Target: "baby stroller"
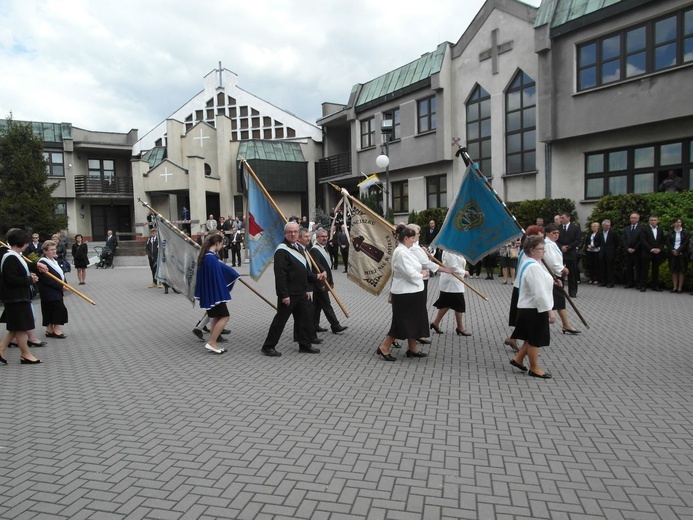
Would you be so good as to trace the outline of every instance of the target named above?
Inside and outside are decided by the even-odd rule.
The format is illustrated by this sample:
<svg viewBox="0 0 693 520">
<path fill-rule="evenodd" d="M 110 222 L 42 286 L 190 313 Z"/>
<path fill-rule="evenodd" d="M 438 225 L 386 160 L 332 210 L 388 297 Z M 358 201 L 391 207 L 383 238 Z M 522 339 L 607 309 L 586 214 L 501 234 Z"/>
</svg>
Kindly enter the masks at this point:
<svg viewBox="0 0 693 520">
<path fill-rule="evenodd" d="M 95 266 L 95 268 L 113 268 L 113 253 L 109 247 L 107 246 L 102 247 L 98 246 L 94 246 L 94 250 L 95 250 L 99 258 L 99 262 Z"/>
</svg>

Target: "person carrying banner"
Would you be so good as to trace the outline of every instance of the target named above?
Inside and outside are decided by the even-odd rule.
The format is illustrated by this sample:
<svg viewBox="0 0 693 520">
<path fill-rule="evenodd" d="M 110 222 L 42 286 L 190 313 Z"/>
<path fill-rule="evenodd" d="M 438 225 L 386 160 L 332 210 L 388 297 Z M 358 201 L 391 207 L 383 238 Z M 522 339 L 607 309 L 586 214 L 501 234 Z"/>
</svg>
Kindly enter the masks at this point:
<svg viewBox="0 0 693 520">
<path fill-rule="evenodd" d="M 429 274 L 410 250 L 417 240 L 417 232 L 403 224 L 399 224 L 395 230 L 395 234 L 399 243 L 392 255 L 392 283 L 391 288 L 392 310 L 392 319 L 390 329 L 381 345 L 377 349 L 375 353 L 387 361 L 395 361 L 395 357 L 390 354 L 393 344 L 397 338 L 406 338 L 408 343 L 407 357 L 427 357 L 426 353 L 417 350 L 417 338 L 427 337 L 429 326 L 423 278 Z M 448 269 L 442 266 L 438 271 L 445 272 L 452 272 Z"/>
<path fill-rule="evenodd" d="M 329 293 L 324 284 L 328 284 L 332 287 L 334 287 L 333 279 L 330 266 L 331 262 L 329 253 L 326 249 L 326 245 L 328 240 L 328 232 L 321 228 L 316 231 L 316 244 L 311 248 L 310 253 L 321 270 L 326 273 L 327 278 L 324 283 L 318 283 L 313 294 L 314 303 L 313 316 L 314 327 L 317 332 L 324 332 L 328 329 L 320 328 L 320 315 L 322 311 L 330 324 L 332 332 L 336 334 L 340 333 L 346 330 L 347 326 L 342 326 L 336 316 L 331 304 Z"/>
<path fill-rule="evenodd" d="M 526 239 L 523 248 L 526 259 L 522 264 L 518 277 L 519 294 L 516 326 L 512 338 L 525 340 L 523 345 L 510 362 L 512 366 L 524 372 L 528 369 L 523 365 L 524 357 L 528 357 L 530 364 L 528 374 L 534 377 L 548 379 L 552 377 L 550 373 L 541 369 L 538 364 L 538 360 L 541 347 L 550 345 L 550 329 L 549 325 L 555 321 L 555 316 L 552 310 L 553 302 L 552 288 L 554 284 L 552 276 L 548 273 L 540 263 L 542 259 L 546 245 L 540 236 L 531 236 Z"/>
<path fill-rule="evenodd" d="M 560 280 L 560 284 L 555 284 L 553 290 L 553 298 L 554 304 L 553 309 L 556 310 L 562 323 L 562 333 L 573 335 L 580 334 L 580 331 L 574 328 L 570 323 L 566 307 L 566 299 L 563 289 L 565 276 L 569 275 L 569 270 L 563 263 L 563 256 L 556 242 L 560 233 L 560 228 L 555 224 L 549 224 L 544 228 L 545 236 L 545 248 L 544 263 L 548 269 L 554 276 Z"/>
<path fill-rule="evenodd" d="M 297 245 L 299 230 L 298 223 L 288 222 L 284 227 L 284 233 L 285 239 L 276 247 L 274 255 L 274 263 L 275 285 L 277 297 L 277 312 L 271 324 L 266 338 L 261 349 L 262 354 L 271 357 L 277 357 L 282 355 L 275 348 L 278 343 L 289 316 L 293 316 L 294 320 L 298 323 L 297 336 L 299 347 L 299 352 L 317 354 L 320 350 L 311 346 L 310 339 L 312 324 L 312 309 L 307 296 L 308 285 L 309 281 L 313 283 L 317 280 L 324 281 L 327 273 L 314 274 L 311 270 L 307 260 L 301 253 Z"/>
<path fill-rule="evenodd" d="M 430 329 L 439 334 L 443 334 L 439 327 L 442 319 L 451 308 L 455 314 L 456 326 L 455 331 L 458 336 L 471 336 L 472 334 L 466 330 L 463 324 L 463 318 L 466 307 L 464 295 L 465 288 L 464 284 L 457 278 L 451 274 L 442 273 L 439 283 L 440 294 L 438 300 L 433 304 L 438 310 L 435 319 L 430 325 Z M 443 251 L 442 262 L 455 273 L 462 278 L 470 276 L 466 268 L 466 261 L 463 256 L 447 251 Z"/>
</svg>

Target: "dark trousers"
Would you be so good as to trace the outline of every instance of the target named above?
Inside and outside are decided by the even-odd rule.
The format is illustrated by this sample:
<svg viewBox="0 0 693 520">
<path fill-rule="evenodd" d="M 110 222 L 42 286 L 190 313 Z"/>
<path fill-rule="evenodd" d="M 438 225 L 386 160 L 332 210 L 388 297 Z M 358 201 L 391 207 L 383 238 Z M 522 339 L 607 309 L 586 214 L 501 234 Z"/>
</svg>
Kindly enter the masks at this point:
<svg viewBox="0 0 693 520">
<path fill-rule="evenodd" d="M 334 329 L 340 326 L 339 322 L 332 307 L 328 291 L 323 292 L 317 289 L 313 294 L 313 322 L 316 329 L 319 327 L 320 321 L 320 315 L 321 311 L 324 312 L 325 316 L 330 324 L 331 328 Z"/>
<path fill-rule="evenodd" d="M 646 287 L 648 280 L 648 275 L 650 268 L 650 264 L 652 267 L 651 283 L 650 285 L 652 289 L 659 288 L 659 270 L 664 256 L 661 253 L 657 255 L 653 254 L 649 257 L 643 257 L 641 263 L 638 284 L 640 288 Z"/>
<path fill-rule="evenodd" d="M 347 247 L 341 248 L 340 249 L 341 252 L 345 270 L 348 269 L 348 262 L 349 250 L 348 245 Z"/>
<path fill-rule="evenodd" d="M 241 264 L 241 246 L 239 245 L 232 245 L 231 248 L 231 257 L 232 265 L 236 265 L 240 266 Z"/>
<path fill-rule="evenodd" d="M 149 263 L 150 269 L 152 273 L 152 277 L 153 283 L 157 283 L 156 277 L 157 263 L 156 259 L 153 259 L 149 258 Z"/>
<path fill-rule="evenodd" d="M 590 252 L 588 251 L 585 256 L 590 281 L 601 281 L 600 278 L 599 252 Z"/>
<path fill-rule="evenodd" d="M 307 348 L 310 347 L 310 337 L 312 333 L 312 324 L 311 303 L 304 292 L 300 295 L 291 295 L 289 305 L 285 305 L 279 298 L 277 301 L 277 312 L 271 324 L 262 348 L 266 349 L 275 348 L 279 341 L 289 317 L 293 315 L 294 321 L 297 326 L 295 330 L 299 347 Z"/>
<path fill-rule="evenodd" d="M 568 292 L 570 296 L 577 294 L 579 273 L 577 257 L 573 258 L 569 256 L 567 259 L 564 255 L 564 262 L 569 271 L 568 276 Z"/>
<path fill-rule="evenodd" d="M 606 284 L 612 286 L 614 285 L 615 277 L 615 259 L 604 256 L 599 259 L 599 280 L 601 284 Z"/>
<path fill-rule="evenodd" d="M 330 249 L 329 252 L 333 270 L 334 269 L 337 269 L 339 266 L 339 253 L 334 251 L 335 250 Z"/>
<path fill-rule="evenodd" d="M 626 285 L 630 285 L 637 284 L 639 285 L 641 276 L 640 274 L 641 270 L 641 265 L 640 258 L 637 252 L 630 253 L 626 252 L 624 261 L 625 267 L 625 279 Z M 634 277 L 633 270 L 635 270 L 635 275 Z"/>
</svg>

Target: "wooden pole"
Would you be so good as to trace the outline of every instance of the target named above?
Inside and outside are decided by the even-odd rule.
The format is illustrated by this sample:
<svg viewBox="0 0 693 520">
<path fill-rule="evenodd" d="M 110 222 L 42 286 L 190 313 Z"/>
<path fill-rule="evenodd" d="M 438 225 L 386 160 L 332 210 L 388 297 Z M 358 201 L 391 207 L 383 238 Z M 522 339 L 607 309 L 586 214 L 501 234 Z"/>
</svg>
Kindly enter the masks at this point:
<svg viewBox="0 0 693 520">
<path fill-rule="evenodd" d="M 263 185 L 255 173 L 245 159 L 242 160 L 243 164 L 247 167 L 248 171 L 262 191 L 265 196 L 270 202 L 279 215 L 281 216 L 285 223 L 289 221 L 288 220 L 276 204 Z M 324 283 L 325 287 L 327 288 L 346 317 L 350 317 L 348 313 L 332 288 L 328 283 Z M 320 268 L 307 250 L 305 252 L 312 265 L 317 272 L 320 272 Z"/>
<path fill-rule="evenodd" d="M 43 273 L 44 274 L 53 280 L 57 282 L 82 298 L 93 305 L 97 304 L 92 300 L 82 293 L 59 278 L 55 276 L 49 272 Z M 26 262 L 35 263 L 25 256 L 23 254 L 22 256 Z M 10 249 L 8 245 L 1 241 L 0 242 L 0 246 L 6 247 Z"/>
<path fill-rule="evenodd" d="M 195 248 L 200 249 L 200 245 L 195 242 L 188 236 L 179 229 L 172 223 L 155 210 L 145 202 L 138 198 L 137 200 L 144 206 L 157 216 L 163 221 L 173 230 L 183 238 L 190 244 L 194 246 Z M 256 290 L 253 288 L 241 278 L 239 276 L 238 280 L 245 286 L 258 296 L 269 305 L 276 310 L 278 309 L 274 304 L 263 296 Z"/>
</svg>

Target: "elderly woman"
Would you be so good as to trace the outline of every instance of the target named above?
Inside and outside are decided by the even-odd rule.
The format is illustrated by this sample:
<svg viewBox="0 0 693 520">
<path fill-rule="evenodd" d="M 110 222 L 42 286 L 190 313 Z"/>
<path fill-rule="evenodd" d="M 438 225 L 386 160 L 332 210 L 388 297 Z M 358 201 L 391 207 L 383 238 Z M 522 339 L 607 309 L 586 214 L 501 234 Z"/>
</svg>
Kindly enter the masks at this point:
<svg viewBox="0 0 693 520">
<path fill-rule="evenodd" d="M 526 259 L 523 263 L 519 272 L 519 291 L 516 326 L 512 338 L 526 340 L 509 364 L 524 372 L 528 370 L 523 363 L 525 356 L 529 359 L 529 375 L 538 378 L 548 379 L 552 377 L 550 373 L 541 369 L 538 364 L 540 349 L 550 344 L 550 332 L 549 325 L 555 321 L 555 316 L 552 310 L 553 304 L 552 290 L 553 286 L 553 278 L 540 263 L 544 253 L 545 244 L 542 238 L 536 235 L 526 238 L 523 249 Z"/>
<path fill-rule="evenodd" d="M 440 335 L 442 332 L 439 327 L 442 319 L 451 308 L 455 312 L 456 326 L 455 332 L 460 336 L 472 336 L 465 328 L 463 324 L 463 318 L 466 307 L 464 295 L 465 284 L 452 274 L 454 273 L 460 277 L 468 277 L 470 273 L 466 271 L 466 260 L 460 255 L 443 250 L 442 261 L 453 273 L 443 273 L 440 278 L 439 288 L 440 292 L 438 300 L 433 305 L 439 309 L 434 320 L 430 325 L 430 328 Z"/>
<path fill-rule="evenodd" d="M 580 331 L 574 328 L 570 323 L 566 307 L 566 301 L 565 292 L 562 290 L 564 279 L 569 273 L 568 268 L 564 265 L 562 252 L 556 243 L 560 234 L 559 227 L 555 224 L 549 224 L 544 228 L 545 236 L 545 250 L 544 261 L 550 273 L 560 280 L 560 284 L 554 284 L 553 290 L 554 310 L 556 310 L 562 323 L 562 333 L 573 335 L 580 334 Z"/>
<path fill-rule="evenodd" d="M 8 232 L 7 237 L 9 248 L 4 254 L 0 263 L 0 298 L 4 304 L 4 310 L 0 318 L 0 322 L 6 323 L 7 332 L 0 343 L 0 363 L 8 364 L 3 355 L 11 340 L 16 340 L 21 353 L 21 364 L 37 364 L 43 362 L 31 354 L 27 343 L 28 331 L 34 329 L 34 316 L 31 304 L 33 284 L 38 281 L 37 275 L 29 270 L 29 267 L 21 254 L 27 247 L 31 237 L 22 230 L 14 228 Z"/>
<path fill-rule="evenodd" d="M 408 343 L 407 357 L 424 357 L 428 355 L 417 350 L 417 339 L 427 335 L 429 326 L 426 305 L 426 296 L 423 280 L 429 273 L 423 267 L 421 263 L 411 251 L 412 247 L 417 240 L 417 234 L 415 230 L 401 223 L 396 229 L 395 233 L 399 243 L 392 255 L 392 283 L 391 287 L 392 309 L 392 318 L 390 330 L 380 347 L 376 350 L 376 354 L 381 356 L 385 361 L 395 361 L 395 357 L 390 354 L 393 344 L 397 338 L 406 338 Z M 443 272 L 450 272 L 445 268 L 439 268 Z"/>
<path fill-rule="evenodd" d="M 68 322 L 68 312 L 64 304 L 63 296 L 67 289 L 61 284 L 54 279 L 48 276 L 48 273 L 65 282 L 65 277 L 63 271 L 58 262 L 57 251 L 57 243 L 51 240 L 43 243 L 42 248 L 44 256 L 38 261 L 47 267 L 47 273 L 39 273 L 39 280 L 38 287 L 41 298 L 42 323 L 46 328 L 45 332 L 46 337 L 62 339 L 66 337 L 61 328 L 64 324 Z"/>
<path fill-rule="evenodd" d="M 410 251 L 417 259 L 421 264 L 423 269 L 428 271 L 428 274 L 423 278 L 424 288 L 424 296 L 426 301 L 428 301 L 427 290 L 428 284 L 430 277 L 439 270 L 440 265 L 432 260 L 426 250 L 420 246 L 420 226 L 414 223 L 406 224 L 406 228 L 413 229 L 416 233 L 416 240 L 410 249 Z M 422 337 L 421 337 L 416 340 L 423 344 L 430 344 L 430 341 Z"/>
</svg>

